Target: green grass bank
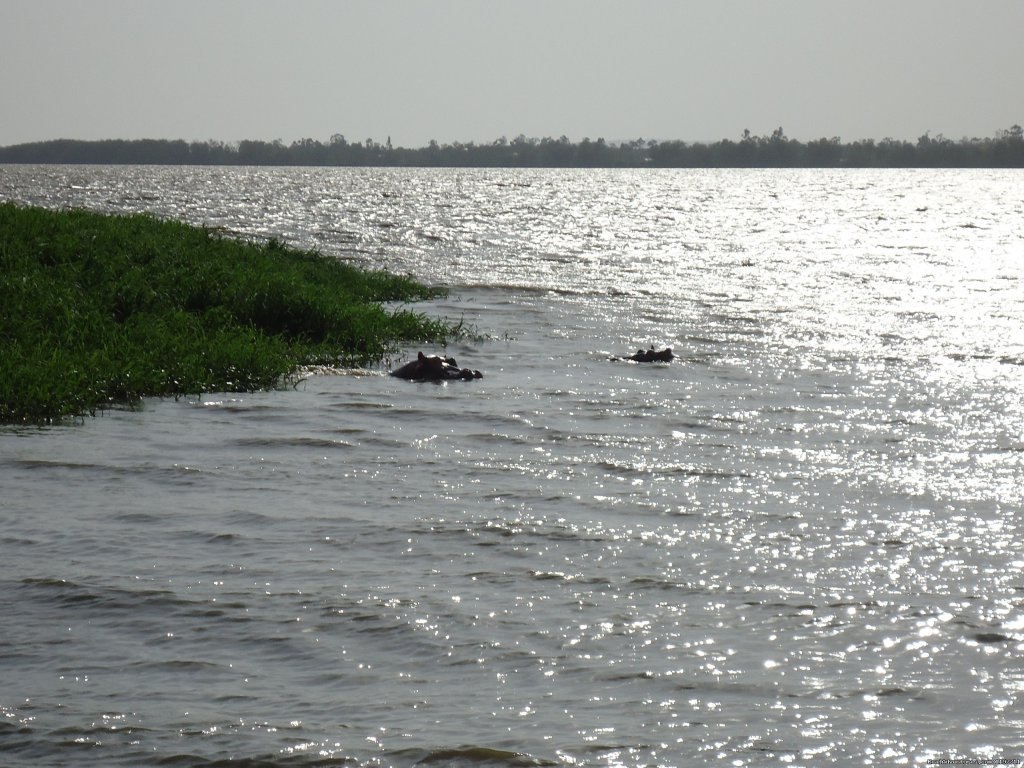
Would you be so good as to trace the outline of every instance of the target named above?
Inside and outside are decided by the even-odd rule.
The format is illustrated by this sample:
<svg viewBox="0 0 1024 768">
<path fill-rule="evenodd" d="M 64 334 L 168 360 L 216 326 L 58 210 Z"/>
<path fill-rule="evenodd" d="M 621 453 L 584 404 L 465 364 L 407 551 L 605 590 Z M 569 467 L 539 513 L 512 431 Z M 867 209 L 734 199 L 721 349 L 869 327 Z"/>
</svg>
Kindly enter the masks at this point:
<svg viewBox="0 0 1024 768">
<path fill-rule="evenodd" d="M 143 396 L 163 396 L 214 391 L 247 391 L 278 386 L 303 365 L 358 365 L 379 361 L 405 342 L 444 342 L 460 334 L 462 327 L 405 309 L 388 311 L 381 302 L 413 302 L 441 294 L 407 276 L 363 270 L 313 252 L 296 250 L 273 240 L 264 244 L 239 241 L 216 231 L 143 215 L 103 215 L 80 210 L 55 211 L 2 202 L 0 218 L 0 423 L 45 422 L 91 413 L 108 405 L 133 403 Z"/>
</svg>

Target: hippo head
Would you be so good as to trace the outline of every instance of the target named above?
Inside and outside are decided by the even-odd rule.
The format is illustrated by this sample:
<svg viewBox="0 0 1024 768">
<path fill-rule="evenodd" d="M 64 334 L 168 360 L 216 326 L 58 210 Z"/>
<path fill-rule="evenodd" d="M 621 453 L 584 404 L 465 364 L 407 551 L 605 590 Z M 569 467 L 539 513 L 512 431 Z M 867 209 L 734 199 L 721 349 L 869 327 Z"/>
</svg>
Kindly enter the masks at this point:
<svg viewBox="0 0 1024 768">
<path fill-rule="evenodd" d="M 427 356 L 420 352 L 418 354 L 418 361 L 420 365 L 419 375 L 423 378 L 430 379 L 440 379 L 444 377 L 447 366 L 448 365 L 446 359 L 435 355 Z"/>
</svg>

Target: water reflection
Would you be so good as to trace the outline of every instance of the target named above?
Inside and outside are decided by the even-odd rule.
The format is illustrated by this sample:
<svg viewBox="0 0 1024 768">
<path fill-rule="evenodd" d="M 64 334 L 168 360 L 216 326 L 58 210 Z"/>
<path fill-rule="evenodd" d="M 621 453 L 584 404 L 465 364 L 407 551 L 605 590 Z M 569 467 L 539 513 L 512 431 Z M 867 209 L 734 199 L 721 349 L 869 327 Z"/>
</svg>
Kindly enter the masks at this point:
<svg viewBox="0 0 1024 768">
<path fill-rule="evenodd" d="M 573 173 L 283 169 L 64 169 L 43 185 L 31 171 L 3 169 L 0 180 L 19 197 L 121 210 L 146 209 L 259 237 L 274 235 L 336 255 L 454 285 L 453 295 L 425 308 L 477 322 L 492 339 L 452 351 L 487 373 L 473 388 L 409 386 L 376 372 L 310 378 L 294 391 L 147 403 L 143 410 L 4 438 L 3 484 L 20 509 L 4 521 L 9 626 L 4 678 L 20 698 L 0 704 L 10 735 L 45 753 L 75 738 L 117 761 L 114 744 L 183 761 L 251 755 L 334 758 L 363 764 L 522 758 L 576 765 L 676 765 L 707 759 L 741 765 L 920 762 L 933 758 L 1011 756 L 1019 745 L 1024 619 L 1018 605 L 1023 353 L 1017 233 L 1004 200 L 1020 198 L 1018 177 L 982 182 L 968 173 Z M 648 344 L 675 348 L 673 364 L 650 368 L 609 359 Z"/>
</svg>

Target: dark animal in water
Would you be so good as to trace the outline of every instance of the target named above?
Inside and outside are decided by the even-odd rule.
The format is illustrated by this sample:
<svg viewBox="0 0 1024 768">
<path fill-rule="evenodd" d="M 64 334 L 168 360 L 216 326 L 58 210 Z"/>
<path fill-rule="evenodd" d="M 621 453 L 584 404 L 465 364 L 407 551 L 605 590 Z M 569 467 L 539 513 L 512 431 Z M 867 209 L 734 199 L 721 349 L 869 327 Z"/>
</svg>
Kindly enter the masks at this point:
<svg viewBox="0 0 1024 768">
<path fill-rule="evenodd" d="M 674 356 L 671 348 L 667 348 L 658 352 L 652 347 L 647 350 L 638 350 L 637 353 L 626 358 L 626 359 L 638 362 L 668 362 L 672 360 Z"/>
<path fill-rule="evenodd" d="M 454 358 L 434 355 L 428 356 L 419 351 L 417 358 L 390 372 L 390 375 L 407 380 L 418 381 L 441 381 L 453 379 L 460 380 L 469 380 L 482 378 L 480 371 L 464 368 L 460 368 Z"/>
</svg>

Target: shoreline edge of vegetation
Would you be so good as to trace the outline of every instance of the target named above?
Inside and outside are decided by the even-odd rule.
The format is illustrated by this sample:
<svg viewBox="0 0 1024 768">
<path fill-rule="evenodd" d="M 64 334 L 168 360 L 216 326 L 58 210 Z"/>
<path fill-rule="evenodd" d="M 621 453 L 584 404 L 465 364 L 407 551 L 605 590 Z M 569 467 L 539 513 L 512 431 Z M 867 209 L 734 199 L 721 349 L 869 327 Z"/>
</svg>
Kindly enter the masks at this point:
<svg viewBox="0 0 1024 768">
<path fill-rule="evenodd" d="M 1016 123 L 1008 129 L 999 129 L 994 137 L 953 139 L 927 132 L 913 142 L 889 138 L 843 142 L 838 136 L 803 142 L 787 137 L 781 126 L 769 135 L 755 136 L 745 129 L 738 141 L 724 139 L 714 142 L 663 141 L 638 139 L 618 142 L 585 138 L 575 143 L 566 137 L 537 139 L 520 135 L 511 140 L 502 137 L 490 143 L 456 142 L 442 145 L 432 139 L 426 147 L 406 148 L 369 139 L 352 142 L 338 132 L 326 143 L 307 137 L 287 145 L 280 141 L 245 140 L 235 143 L 157 139 L 49 140 L 0 147 L 0 164 L 95 164 L 289 166 L 334 167 L 643 168 L 1024 168 L 1024 129 Z"/>
<path fill-rule="evenodd" d="M 0 423 L 43 424 L 90 414 L 111 406 L 138 403 L 142 397 L 187 395 L 211 391 L 250 391 L 280 387 L 303 366 L 354 366 L 380 362 L 406 342 L 443 343 L 467 334 L 461 323 L 433 319 L 400 305 L 445 295 L 445 289 L 425 286 L 411 277 L 362 269 L 315 252 L 290 248 L 274 238 L 265 243 L 237 240 L 219 231 L 143 214 L 109 215 L 78 209 L 52 210 L 6 202 L 0 203 L 0 295 L 5 309 L 0 318 Z M 389 311 L 382 304 L 395 302 L 400 307 Z"/>
</svg>

